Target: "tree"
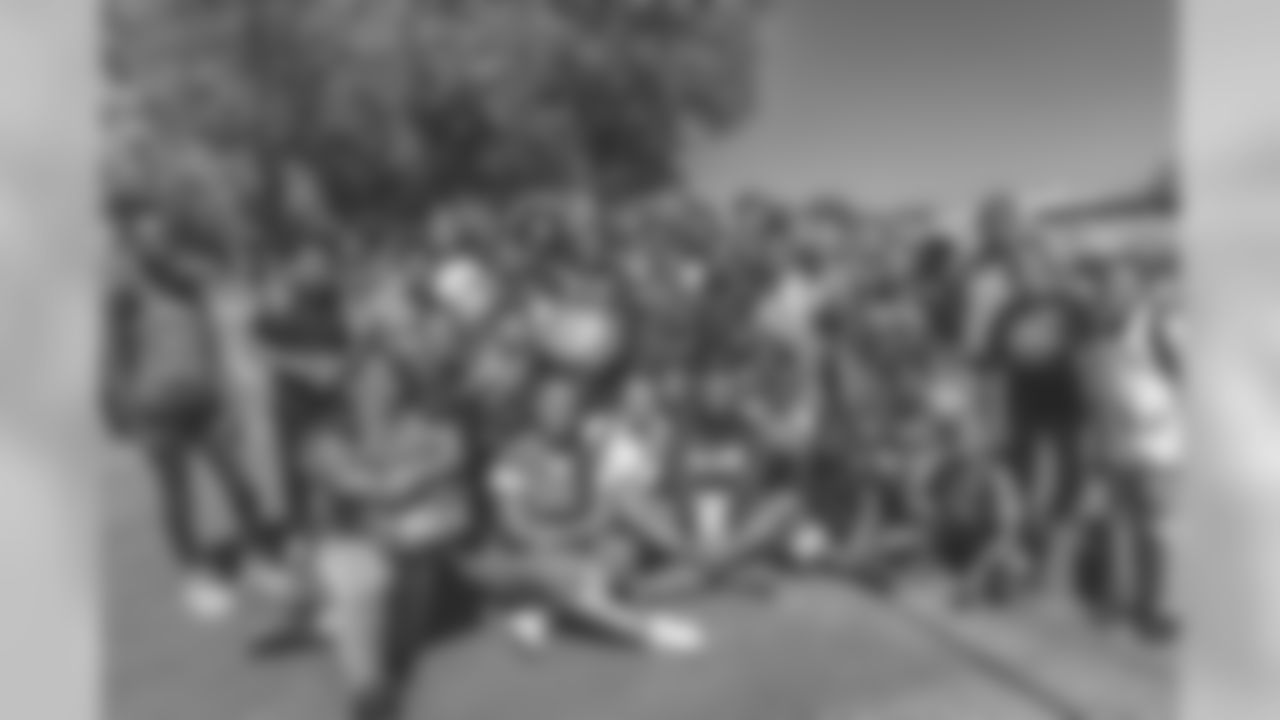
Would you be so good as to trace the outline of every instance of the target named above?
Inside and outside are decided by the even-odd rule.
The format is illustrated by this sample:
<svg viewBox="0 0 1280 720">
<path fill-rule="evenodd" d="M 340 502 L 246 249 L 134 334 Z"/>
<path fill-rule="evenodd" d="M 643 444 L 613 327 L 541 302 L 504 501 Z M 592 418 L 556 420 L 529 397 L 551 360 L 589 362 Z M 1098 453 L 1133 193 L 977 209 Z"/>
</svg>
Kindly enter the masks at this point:
<svg viewBox="0 0 1280 720">
<path fill-rule="evenodd" d="M 223 225 L 260 236 L 281 233 L 269 216 L 288 210 L 288 187 L 303 188 L 348 220 L 417 219 L 435 203 L 459 197 L 512 197 L 534 188 L 584 186 L 607 196 L 630 196 L 677 182 L 687 146 L 732 129 L 752 107 L 754 5 L 733 0 L 111 0 L 108 9 L 108 63 L 112 92 L 110 182 L 218 217 Z"/>
</svg>

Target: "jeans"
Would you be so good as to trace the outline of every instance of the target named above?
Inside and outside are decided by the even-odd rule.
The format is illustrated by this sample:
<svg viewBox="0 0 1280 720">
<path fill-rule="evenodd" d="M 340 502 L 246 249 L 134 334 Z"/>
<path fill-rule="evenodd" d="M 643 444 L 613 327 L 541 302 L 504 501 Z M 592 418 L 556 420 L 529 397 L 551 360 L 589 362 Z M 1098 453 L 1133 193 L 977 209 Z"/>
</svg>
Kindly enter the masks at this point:
<svg viewBox="0 0 1280 720">
<path fill-rule="evenodd" d="M 220 409 L 213 399 L 194 398 L 176 405 L 153 417 L 152 430 L 146 436 L 146 450 L 157 485 L 163 532 L 173 558 L 183 569 L 196 572 L 230 573 L 238 561 L 249 555 L 264 553 L 267 548 L 268 534 L 258 494 L 237 459 L 223 425 Z M 201 527 L 202 518 L 197 482 L 204 478 L 215 484 L 227 505 L 234 530 L 231 540 L 220 542 L 207 538 Z"/>
<path fill-rule="evenodd" d="M 313 478 L 305 465 L 306 446 L 318 427 L 330 421 L 338 413 L 339 401 L 335 393 L 320 389 L 298 381 L 282 379 L 278 387 L 277 416 L 281 446 L 282 476 L 283 487 L 279 489 L 283 507 L 272 528 L 272 543 L 282 548 L 293 542 L 309 536 L 314 530 L 318 517 L 318 495 Z"/>
</svg>

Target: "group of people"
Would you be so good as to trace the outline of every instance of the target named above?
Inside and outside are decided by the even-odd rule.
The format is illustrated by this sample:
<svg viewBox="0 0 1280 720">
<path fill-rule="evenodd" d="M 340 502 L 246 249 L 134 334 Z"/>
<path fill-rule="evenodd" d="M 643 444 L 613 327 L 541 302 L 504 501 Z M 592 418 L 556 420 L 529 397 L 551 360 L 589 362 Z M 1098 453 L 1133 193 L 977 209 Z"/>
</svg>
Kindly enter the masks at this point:
<svg viewBox="0 0 1280 720">
<path fill-rule="evenodd" d="M 765 597 L 799 575 L 820 575 L 885 593 L 912 577 L 946 578 L 962 603 L 1008 603 L 1041 592 L 1067 592 L 1098 618 L 1153 632 L 1169 626 L 1163 575 L 1168 490 L 1179 466 L 1180 312 L 1169 267 L 1058 254 L 1012 214 L 993 204 L 969 242 L 937 233 L 887 240 L 851 222 L 817 231 L 787 211 L 734 218 L 678 202 L 602 210 L 564 203 L 526 207 L 476 206 L 437 211 L 423 227 L 361 232 L 306 232 L 294 242 L 238 255 L 157 208 L 133 207 L 121 215 L 112 286 L 104 406 L 110 425 L 139 446 L 152 466 L 165 536 L 182 571 L 188 607 L 201 618 L 225 617 L 250 587 L 280 602 L 284 623 L 260 648 L 328 647 L 351 686 L 358 718 L 389 718 L 422 644 L 482 618 L 502 618 L 518 643 L 536 648 L 567 632 L 611 639 L 660 652 L 693 652 L 714 641 L 693 618 L 668 609 L 691 597 L 723 592 Z M 232 523 L 224 538 L 209 538 L 197 488 L 203 482 L 220 488 Z"/>
</svg>

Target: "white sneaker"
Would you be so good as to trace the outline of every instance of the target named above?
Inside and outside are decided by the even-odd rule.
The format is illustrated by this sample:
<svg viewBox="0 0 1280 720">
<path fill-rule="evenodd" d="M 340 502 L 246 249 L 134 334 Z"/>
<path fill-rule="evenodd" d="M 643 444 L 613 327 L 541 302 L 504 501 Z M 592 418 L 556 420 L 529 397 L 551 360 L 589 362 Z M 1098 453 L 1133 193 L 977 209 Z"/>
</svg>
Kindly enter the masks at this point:
<svg viewBox="0 0 1280 720">
<path fill-rule="evenodd" d="M 709 641 L 706 631 L 701 625 L 687 618 L 669 615 L 659 615 L 651 617 L 646 623 L 645 636 L 651 649 L 664 654 L 679 655 L 687 655 L 703 651 L 707 648 Z"/>
<path fill-rule="evenodd" d="M 551 619 L 547 613 L 536 610 L 525 610 L 517 613 L 508 619 L 508 628 L 514 638 L 522 645 L 528 647 L 544 647 L 549 643 L 552 635 Z"/>
<path fill-rule="evenodd" d="M 812 562 L 819 559 L 830 550 L 829 540 L 825 533 L 820 528 L 813 526 L 806 526 L 798 531 L 791 539 L 791 551 L 796 559 L 806 562 Z"/>
<path fill-rule="evenodd" d="M 183 604 L 189 614 L 195 619 L 203 623 L 219 623 L 228 619 L 236 612 L 237 598 L 233 589 L 225 582 L 217 578 L 204 575 L 197 575 L 188 578 L 183 587 Z"/>
</svg>

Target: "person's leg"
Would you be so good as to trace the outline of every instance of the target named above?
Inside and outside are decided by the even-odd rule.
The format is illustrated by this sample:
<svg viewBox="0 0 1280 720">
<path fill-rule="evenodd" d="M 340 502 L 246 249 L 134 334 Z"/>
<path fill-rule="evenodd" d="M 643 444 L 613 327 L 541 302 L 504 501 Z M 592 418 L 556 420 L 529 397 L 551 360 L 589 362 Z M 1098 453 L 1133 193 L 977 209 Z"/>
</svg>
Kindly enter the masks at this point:
<svg viewBox="0 0 1280 720">
<path fill-rule="evenodd" d="M 320 538 L 315 543 L 316 577 L 321 604 L 318 620 L 320 633 L 332 652 L 342 680 L 351 699 L 357 720 L 367 718 L 380 720 L 388 715 L 390 701 L 387 692 L 388 671 L 384 641 L 388 617 L 388 599 L 394 576 L 385 554 L 369 541 L 353 535 Z"/>
<path fill-rule="evenodd" d="M 282 381 L 278 390 L 279 396 L 277 407 L 282 466 L 280 496 L 283 507 L 275 525 L 273 542 L 281 552 L 286 553 L 304 543 L 314 528 L 315 512 L 315 493 L 304 461 L 305 445 L 315 427 L 325 419 L 324 414 L 329 410 L 317 391 L 290 381 Z"/>
<path fill-rule="evenodd" d="M 554 607 L 561 623 L 578 628 L 594 636 L 663 653 L 683 654 L 700 650 L 707 642 L 704 629 L 691 619 L 680 615 L 645 609 L 623 601 L 617 592 L 608 569 L 598 566 L 592 560 L 576 559 L 568 562 L 581 564 L 576 568 L 568 569 L 569 576 L 560 580 L 554 595 Z"/>
<path fill-rule="evenodd" d="M 421 653 L 430 649 L 439 631 L 441 606 L 446 590 L 441 584 L 444 579 L 440 556 L 431 550 L 415 549 L 395 552 L 391 558 L 392 578 L 384 599 L 383 620 L 377 641 L 383 674 L 366 703 L 380 705 L 374 710 L 384 718 L 390 718 L 396 715 L 407 685 L 412 681 Z"/>
<path fill-rule="evenodd" d="M 1097 526 L 1095 506 L 1103 502 L 1097 494 L 1106 490 L 1098 484 L 1103 481 L 1089 468 L 1086 458 L 1084 419 L 1074 414 L 1053 419 L 1046 437 L 1046 457 L 1047 463 L 1045 524 L 1049 531 L 1046 559 L 1048 578 L 1052 586 L 1078 598 L 1085 596 L 1080 581 L 1091 534 Z"/>
<path fill-rule="evenodd" d="M 752 594 L 763 593 L 767 594 L 777 589 L 780 576 L 787 570 L 787 542 L 792 533 L 804 520 L 803 507 L 799 499 L 787 490 L 776 490 L 755 498 L 739 512 L 741 517 L 737 520 L 733 543 L 720 562 L 719 573 L 732 589 L 746 591 Z"/>
<path fill-rule="evenodd" d="M 207 464 L 229 510 L 234 528 L 234 543 L 240 572 L 249 572 L 249 579 L 262 591 L 274 597 L 284 597 L 291 594 L 294 585 L 280 565 L 284 559 L 272 538 L 272 531 L 266 517 L 261 492 L 246 472 L 229 434 L 223 427 L 211 427 L 201 441 L 202 456 Z"/>
<path fill-rule="evenodd" d="M 191 573 L 208 571 L 212 562 L 209 551 L 201 545 L 196 526 L 196 511 L 192 483 L 193 474 L 190 460 L 183 446 L 166 438 L 153 440 L 146 449 L 158 496 L 161 525 L 171 558 L 183 572 Z"/>
<path fill-rule="evenodd" d="M 195 449 L 186 418 L 175 416 L 167 420 L 166 427 L 154 433 L 149 439 L 147 450 L 157 490 L 162 530 L 171 556 L 185 577 L 183 592 L 186 608 L 198 619 L 212 621 L 223 619 L 234 610 L 235 598 L 229 584 L 230 566 L 218 549 L 202 538 L 199 528 L 200 519 L 196 486 Z"/>
<path fill-rule="evenodd" d="M 1172 620 L 1166 606 L 1168 550 L 1164 543 L 1155 498 L 1151 497 L 1152 488 L 1144 481 L 1133 488 L 1132 508 L 1127 529 L 1132 537 L 1132 582 L 1127 599 L 1127 611 L 1140 631 L 1161 640 L 1171 630 Z"/>
<path fill-rule="evenodd" d="M 1021 550 L 1029 565 L 1027 581 L 1035 585 L 1040 570 L 1046 542 L 1045 521 L 1042 506 L 1039 466 L 1042 433 L 1036 415 L 1023 405 L 1014 405 L 1008 414 L 1007 443 L 1004 467 L 1017 500 L 1011 505 L 1016 508 L 1016 515 L 1011 519 Z"/>
</svg>

